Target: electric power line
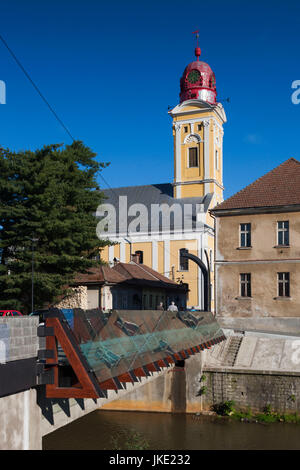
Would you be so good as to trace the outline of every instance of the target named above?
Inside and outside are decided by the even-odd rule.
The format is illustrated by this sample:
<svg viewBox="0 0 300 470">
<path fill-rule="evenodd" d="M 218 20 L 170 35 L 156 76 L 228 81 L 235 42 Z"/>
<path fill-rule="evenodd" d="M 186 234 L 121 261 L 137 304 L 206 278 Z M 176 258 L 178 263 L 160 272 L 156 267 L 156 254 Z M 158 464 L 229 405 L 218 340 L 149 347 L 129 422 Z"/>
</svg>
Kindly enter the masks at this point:
<svg viewBox="0 0 300 470">
<path fill-rule="evenodd" d="M 51 112 L 73 141 L 75 140 L 74 138 L 66 126 L 54 110 L 48 101 L 39 89 L 38 87 L 23 66 L 12 50 L 2 36 L 0 34 L 0 39 L 11 55 L 12 56 L 19 67 L 23 72 L 34 88 L 45 103 Z"/>
<path fill-rule="evenodd" d="M 67 127 L 62 120 L 57 114 L 53 108 L 38 87 L 24 67 L 13 51 L 9 46 L 3 37 L 3 36 L 0 35 L 0 39 L 3 44 L 9 52 L 19 67 L 32 85 L 46 105 L 55 118 L 63 128 L 74 143 L 75 139 Z M 102 179 L 106 185 L 113 193 L 117 198 L 117 195 L 102 175 L 99 173 L 100 178 L 102 178 Z"/>
</svg>

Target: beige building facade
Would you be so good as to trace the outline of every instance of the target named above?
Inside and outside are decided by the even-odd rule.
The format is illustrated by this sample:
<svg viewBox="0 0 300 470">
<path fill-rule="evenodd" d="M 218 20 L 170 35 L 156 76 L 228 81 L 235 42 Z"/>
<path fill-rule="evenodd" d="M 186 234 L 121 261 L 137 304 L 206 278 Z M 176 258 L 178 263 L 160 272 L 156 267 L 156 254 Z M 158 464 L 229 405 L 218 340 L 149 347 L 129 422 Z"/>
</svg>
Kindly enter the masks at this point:
<svg viewBox="0 0 300 470">
<path fill-rule="evenodd" d="M 216 311 L 218 316 L 227 317 L 300 317 L 300 162 L 294 159 L 290 159 L 215 208 L 211 212 L 215 219 L 216 240 L 215 255 L 215 281 Z"/>
</svg>

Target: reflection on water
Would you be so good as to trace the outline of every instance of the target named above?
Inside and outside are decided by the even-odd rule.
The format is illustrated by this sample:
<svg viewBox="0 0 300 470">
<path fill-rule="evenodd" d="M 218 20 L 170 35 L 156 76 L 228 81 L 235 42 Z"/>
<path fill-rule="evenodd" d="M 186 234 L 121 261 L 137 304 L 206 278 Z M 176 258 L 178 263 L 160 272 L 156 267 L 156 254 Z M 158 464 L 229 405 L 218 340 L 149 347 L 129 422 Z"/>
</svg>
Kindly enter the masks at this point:
<svg viewBox="0 0 300 470">
<path fill-rule="evenodd" d="M 111 436 L 115 437 L 127 430 L 140 433 L 147 441 L 151 450 L 229 450 L 233 449 L 250 450 L 272 450 L 276 449 L 285 450 L 300 449 L 300 425 L 281 423 L 264 424 L 252 423 L 245 423 L 210 417 L 179 414 L 108 411 L 97 410 L 44 437 L 43 442 L 43 450 L 95 450 L 114 449 Z"/>
</svg>

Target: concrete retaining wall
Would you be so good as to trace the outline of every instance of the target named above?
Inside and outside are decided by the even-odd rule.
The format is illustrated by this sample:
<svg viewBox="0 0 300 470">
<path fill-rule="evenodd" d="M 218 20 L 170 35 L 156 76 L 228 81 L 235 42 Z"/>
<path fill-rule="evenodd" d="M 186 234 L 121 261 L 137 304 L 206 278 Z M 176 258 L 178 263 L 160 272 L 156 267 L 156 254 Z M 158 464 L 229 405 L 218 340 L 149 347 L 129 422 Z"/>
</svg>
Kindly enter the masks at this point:
<svg viewBox="0 0 300 470">
<path fill-rule="evenodd" d="M 202 385 L 200 380 L 202 375 L 204 353 L 199 353 L 185 361 L 185 368 L 175 367 L 169 370 L 163 375 L 154 381 L 149 383 L 145 383 L 142 387 L 127 394 L 125 398 L 113 401 L 103 406 L 102 409 L 117 410 L 146 411 L 186 413 L 194 413 L 202 411 L 202 397 L 200 391 Z"/>
<path fill-rule="evenodd" d="M 36 404 L 36 389 L 31 389 L 26 391 L 0 398 L 0 415 L 1 419 L 0 434 L 0 450 L 42 450 L 41 427 L 41 413 L 40 409 Z"/>
</svg>

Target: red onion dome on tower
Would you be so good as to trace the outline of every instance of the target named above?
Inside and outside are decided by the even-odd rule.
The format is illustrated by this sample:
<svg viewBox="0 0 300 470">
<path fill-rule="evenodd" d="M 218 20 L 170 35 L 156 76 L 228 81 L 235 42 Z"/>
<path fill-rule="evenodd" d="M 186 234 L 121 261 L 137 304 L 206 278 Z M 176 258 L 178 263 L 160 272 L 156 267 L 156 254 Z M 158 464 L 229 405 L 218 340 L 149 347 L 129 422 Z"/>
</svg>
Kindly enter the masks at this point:
<svg viewBox="0 0 300 470">
<path fill-rule="evenodd" d="M 199 99 L 207 102 L 213 105 L 217 103 L 216 98 L 217 95 L 215 75 L 208 64 L 198 60 L 201 53 L 200 48 L 196 46 L 195 53 L 197 60 L 188 64 L 184 71 L 180 81 L 180 103 L 187 100 L 194 99 Z"/>
</svg>

